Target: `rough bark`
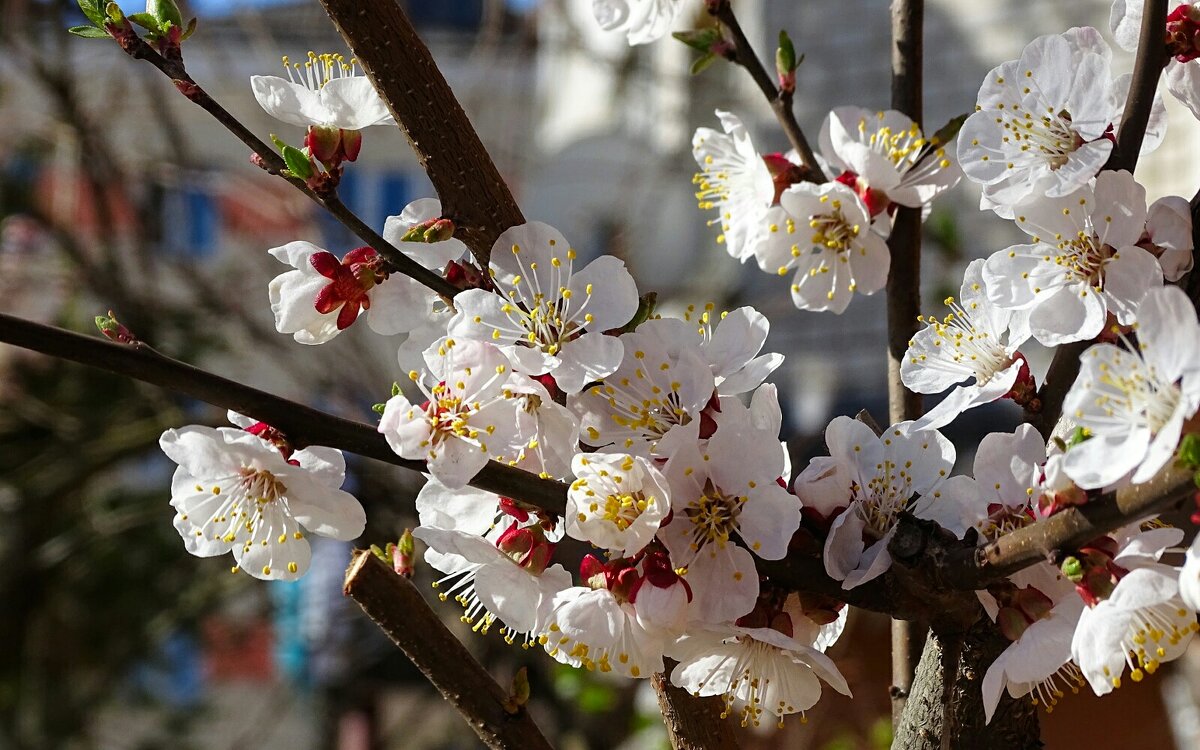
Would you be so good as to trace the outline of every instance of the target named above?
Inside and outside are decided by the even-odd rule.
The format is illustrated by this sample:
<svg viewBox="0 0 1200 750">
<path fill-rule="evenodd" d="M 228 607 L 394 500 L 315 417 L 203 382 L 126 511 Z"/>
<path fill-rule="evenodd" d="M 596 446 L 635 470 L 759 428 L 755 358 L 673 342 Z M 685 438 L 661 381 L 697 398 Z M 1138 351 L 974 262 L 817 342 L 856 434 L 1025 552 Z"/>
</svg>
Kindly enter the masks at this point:
<svg viewBox="0 0 1200 750">
<path fill-rule="evenodd" d="M 697 698 L 685 690 L 671 684 L 668 676 L 677 663 L 667 658 L 664 672 L 653 675 L 652 682 L 667 729 L 672 748 L 676 750 L 734 750 L 738 747 L 730 720 L 723 718 L 724 704 L 720 697 Z"/>
<path fill-rule="evenodd" d="M 985 724 L 980 685 L 987 668 L 1009 643 L 985 616 L 960 633 L 952 630 L 930 632 L 917 670 L 913 688 L 893 741 L 892 750 L 973 750 L 1031 750 L 1042 747 L 1037 709 L 1028 699 L 1013 699 L 1005 692 L 991 722 Z"/>
<path fill-rule="evenodd" d="M 366 3 L 361 0 L 320 0 L 407 137 L 441 200 L 443 215 L 455 221 L 457 237 L 466 243 L 480 264 L 486 268 L 493 243 L 505 229 L 526 222 L 514 198 L 421 38 L 397 3 L 390 0 Z"/>
<path fill-rule="evenodd" d="M 345 577 L 344 590 L 403 652 L 441 694 L 463 717 L 484 744 L 493 750 L 553 750 L 525 709 L 520 707 L 511 712 L 505 707 L 508 695 L 445 626 L 408 579 L 398 575 L 387 567 L 370 552 L 357 551 Z"/>
</svg>

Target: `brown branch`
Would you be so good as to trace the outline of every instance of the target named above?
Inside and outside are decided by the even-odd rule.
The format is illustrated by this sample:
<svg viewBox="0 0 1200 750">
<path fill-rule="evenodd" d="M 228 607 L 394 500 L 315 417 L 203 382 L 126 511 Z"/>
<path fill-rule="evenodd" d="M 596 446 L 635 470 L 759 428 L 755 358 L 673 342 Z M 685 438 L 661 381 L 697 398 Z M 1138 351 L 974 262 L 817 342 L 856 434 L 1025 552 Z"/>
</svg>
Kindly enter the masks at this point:
<svg viewBox="0 0 1200 750">
<path fill-rule="evenodd" d="M 1103 170 L 1126 170 L 1132 173 L 1135 169 L 1161 74 L 1168 60 L 1163 38 L 1167 13 L 1167 0 L 1146 0 L 1132 80 L 1115 145 Z M 1079 357 L 1092 341 L 1071 343 L 1058 348 L 1037 399 L 1040 404 L 1040 413 L 1027 414 L 1028 420 L 1036 425 L 1044 438 L 1049 437 L 1061 415 L 1062 404 L 1078 373 L 1080 364 Z"/>
<path fill-rule="evenodd" d="M 665 672 L 654 674 L 651 680 L 667 730 L 671 746 L 676 750 L 736 750 L 738 746 L 731 723 L 724 718 L 725 707 L 722 698 L 718 696 L 699 698 L 672 684 L 668 676 L 677 663 L 665 658 Z"/>
<path fill-rule="evenodd" d="M 144 345 L 119 344 L 0 314 L 0 341 L 34 351 L 101 369 L 165 388 L 263 421 L 284 432 L 297 447 L 317 444 L 343 450 L 415 471 L 426 471 L 424 462 L 403 459 L 396 455 L 373 426 L 344 419 L 219 376 L 167 357 Z M 557 515 L 565 510 L 567 486 L 492 460 L 471 482 L 472 486 L 527 502 Z"/>
<path fill-rule="evenodd" d="M 283 178 L 327 211 L 386 260 L 394 271 L 414 279 L 444 297 L 451 298 L 459 291 L 440 275 L 425 268 L 404 254 L 342 204 L 334 191 L 324 191 L 319 194 L 308 187 L 304 180 L 284 175 L 287 165 L 278 153 L 255 135 L 190 77 L 181 59 L 168 59 L 149 45 L 131 29 L 125 32 L 113 25 L 109 29 L 125 52 L 133 58 L 145 60 L 171 79 L 178 91 L 203 109 L 250 149 L 267 172 Z"/>
<path fill-rule="evenodd" d="M 725 38 L 733 45 L 733 61 L 745 68 L 768 102 L 776 118 L 809 174 L 811 181 L 825 182 L 827 178 L 817 161 L 810 145 L 795 116 L 793 104 L 793 92 L 781 90 L 775 83 L 759 58 L 741 26 L 728 0 L 718 0 L 709 4 L 709 11 L 719 22 L 725 34 Z"/>
<path fill-rule="evenodd" d="M 918 418 L 923 410 L 923 397 L 904 386 L 901 375 L 901 366 L 912 338 L 916 334 L 920 312 L 921 208 L 898 207 L 888 241 L 891 263 L 886 287 L 888 332 L 887 371 L 888 379 L 889 419 L 892 424 Z M 923 34 L 924 0 L 893 0 L 891 8 L 892 47 L 891 52 L 891 103 L 893 108 L 908 116 L 919 126 L 923 118 Z M 924 627 L 910 620 L 893 619 L 891 626 L 892 685 L 890 690 L 893 727 L 898 726 L 913 681 L 916 655 Z"/>
<path fill-rule="evenodd" d="M 981 589 L 1035 563 L 1050 559 L 1056 550 L 1070 550 L 1135 520 L 1159 514 L 1195 494 L 1197 489 L 1193 479 L 1194 471 L 1168 466 L 1148 482 L 1127 487 L 1078 507 L 1069 508 L 1031 526 L 1011 532 L 982 548 L 951 557 L 947 562 L 942 580 L 947 584 L 960 589 Z"/>
<path fill-rule="evenodd" d="M 454 706 L 485 745 L 493 750 L 548 750 L 552 749 L 524 706 L 511 715 L 505 708 L 507 693 L 445 626 L 408 579 L 393 572 L 370 552 L 360 550 L 355 552 L 342 588 L 403 652 L 450 704 Z"/>
<path fill-rule="evenodd" d="M 481 267 L 486 268 L 493 243 L 505 229 L 526 222 L 511 193 L 425 45 L 395 0 L 366 3 L 359 0 L 320 0 L 325 9 L 404 132 L 438 193 L 444 215 L 453 220 L 457 228 L 456 235 L 468 245 Z"/>
</svg>

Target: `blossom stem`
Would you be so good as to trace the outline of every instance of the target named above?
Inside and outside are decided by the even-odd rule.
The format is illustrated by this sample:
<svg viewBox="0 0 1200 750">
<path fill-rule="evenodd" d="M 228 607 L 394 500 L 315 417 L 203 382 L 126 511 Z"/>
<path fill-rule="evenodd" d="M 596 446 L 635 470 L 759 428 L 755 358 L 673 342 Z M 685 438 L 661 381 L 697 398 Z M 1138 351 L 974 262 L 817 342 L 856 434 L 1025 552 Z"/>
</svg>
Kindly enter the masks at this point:
<svg viewBox="0 0 1200 750">
<path fill-rule="evenodd" d="M 1163 39 L 1167 13 L 1167 0 L 1146 0 L 1143 15 L 1133 75 L 1116 143 L 1103 170 L 1126 170 L 1132 173 L 1135 169 L 1160 78 L 1168 59 Z M 1027 412 L 1026 416 L 1039 430 L 1043 437 L 1048 439 L 1059 419 L 1066 394 L 1078 375 L 1081 353 L 1093 342 L 1087 341 L 1061 346 L 1057 349 L 1038 397 L 1041 413 Z"/>
<path fill-rule="evenodd" d="M 341 223 L 385 258 L 393 271 L 412 278 L 445 297 L 451 298 L 459 291 L 440 275 L 423 267 L 405 255 L 370 227 L 341 202 L 334 192 L 317 193 L 310 189 L 302 179 L 285 176 L 286 164 L 281 156 L 270 146 L 261 140 L 190 77 L 182 60 L 166 58 L 134 33 L 120 35 L 118 40 L 123 50 L 133 58 L 145 60 L 171 79 L 177 90 L 208 113 L 251 150 L 259 163 L 268 173 L 282 177 L 316 203 L 324 208 Z"/>
<path fill-rule="evenodd" d="M 508 710 L 508 694 L 478 662 L 429 606 L 411 581 L 388 568 L 371 551 L 357 550 L 346 574 L 343 589 L 403 652 L 439 692 L 465 719 L 483 743 L 494 750 L 512 750 L 516 748 L 536 750 L 552 749 L 526 709 Z"/>
<path fill-rule="evenodd" d="M 718 20 L 734 48 L 734 61 L 745 68 L 766 98 L 792 146 L 814 182 L 825 182 L 827 178 L 817 161 L 813 151 L 795 116 L 793 105 L 793 92 L 781 90 L 774 82 L 759 58 L 741 26 L 728 0 L 720 0 L 709 6 L 709 12 Z"/>
</svg>

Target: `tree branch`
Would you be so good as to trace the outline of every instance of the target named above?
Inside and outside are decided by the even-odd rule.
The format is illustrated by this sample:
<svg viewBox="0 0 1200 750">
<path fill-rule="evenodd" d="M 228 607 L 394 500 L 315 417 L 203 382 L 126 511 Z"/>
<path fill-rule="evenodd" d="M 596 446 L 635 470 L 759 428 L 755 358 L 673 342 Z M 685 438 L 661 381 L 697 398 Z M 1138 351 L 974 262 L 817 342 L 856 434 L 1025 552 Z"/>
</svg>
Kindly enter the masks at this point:
<svg viewBox="0 0 1200 750">
<path fill-rule="evenodd" d="M 466 243 L 483 269 L 487 268 L 493 243 L 506 228 L 526 223 L 521 210 L 425 45 L 395 0 L 366 3 L 359 0 L 320 0 L 325 9 L 404 132 L 438 194 L 444 214 L 456 224 L 456 235 Z"/>
<path fill-rule="evenodd" d="M 0 342 L 6 343 L 115 373 L 165 388 L 263 421 L 284 432 L 297 447 L 317 444 L 343 450 L 415 471 L 425 472 L 425 462 L 402 459 L 391 450 L 383 436 L 372 426 L 344 419 L 219 376 L 167 357 L 144 345 L 119 344 L 0 314 Z M 553 480 L 544 480 L 528 472 L 492 460 L 471 482 L 472 486 L 523 501 L 559 515 L 565 511 L 567 485 Z"/>
<path fill-rule="evenodd" d="M 659 706 L 665 722 L 672 748 L 676 750 L 736 750 L 738 745 L 730 722 L 725 720 L 723 699 L 718 696 L 700 698 L 693 696 L 684 689 L 672 685 L 668 676 L 677 663 L 666 658 L 664 672 L 652 675 L 652 685 L 658 697 Z"/>
<path fill-rule="evenodd" d="M 524 706 L 511 715 L 505 708 L 507 693 L 444 625 L 410 581 L 389 569 L 370 552 L 357 550 L 346 574 L 343 589 L 403 652 L 450 704 L 454 706 L 485 745 L 493 750 L 553 750 Z"/>
<path fill-rule="evenodd" d="M 725 33 L 726 39 L 734 45 L 733 61 L 745 68 L 768 102 L 787 137 L 813 182 L 825 182 L 827 178 L 817 161 L 810 145 L 796 119 L 793 106 L 793 93 L 782 90 L 776 85 L 759 58 L 741 26 L 728 0 L 718 0 L 709 4 L 709 11 L 718 21 Z"/>
<path fill-rule="evenodd" d="M 318 194 L 299 178 L 285 176 L 286 165 L 282 157 L 271 147 L 256 136 L 190 77 L 181 59 L 167 59 L 131 30 L 122 31 L 113 25 L 110 30 L 123 50 L 132 58 L 145 60 L 171 79 L 177 90 L 208 113 L 255 153 L 265 171 L 284 179 L 326 210 L 348 229 L 380 254 L 394 271 L 414 279 L 444 297 L 451 298 L 459 291 L 440 275 L 425 268 L 404 254 L 342 204 L 335 191 L 328 191 Z"/>
<path fill-rule="evenodd" d="M 891 263 L 886 287 L 888 332 L 887 371 L 888 379 L 889 419 L 892 424 L 918 418 L 923 410 L 923 398 L 903 385 L 901 367 L 910 341 L 917 331 L 920 312 L 921 208 L 898 207 L 888 241 Z M 891 103 L 893 108 L 908 116 L 920 126 L 923 118 L 923 34 L 924 0 L 893 0 L 891 8 Z M 912 621 L 894 619 L 891 624 L 892 682 L 891 690 L 893 726 L 898 726 L 912 683 L 922 626 Z"/>
<path fill-rule="evenodd" d="M 1103 170 L 1126 170 L 1132 173 L 1135 169 L 1161 74 L 1168 60 L 1163 38 L 1166 26 L 1167 0 L 1145 0 L 1143 16 L 1133 75 L 1116 142 Z M 1044 438 L 1048 438 L 1059 420 L 1065 395 L 1077 377 L 1080 364 L 1079 357 L 1092 341 L 1063 345 L 1058 348 L 1039 393 L 1040 413 L 1027 415 L 1030 421 L 1036 425 Z"/>
</svg>

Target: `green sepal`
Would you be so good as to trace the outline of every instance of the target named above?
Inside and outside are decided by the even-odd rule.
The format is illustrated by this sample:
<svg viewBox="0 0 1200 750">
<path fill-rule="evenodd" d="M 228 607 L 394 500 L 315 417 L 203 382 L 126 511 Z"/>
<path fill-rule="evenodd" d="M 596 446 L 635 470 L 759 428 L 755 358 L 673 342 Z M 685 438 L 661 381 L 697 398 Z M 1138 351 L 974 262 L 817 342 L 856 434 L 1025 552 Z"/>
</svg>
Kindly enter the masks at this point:
<svg viewBox="0 0 1200 750">
<path fill-rule="evenodd" d="M 104 29 L 91 26 L 76 26 L 68 29 L 68 32 L 77 36 L 85 38 L 107 38 L 111 35 Z"/>
<path fill-rule="evenodd" d="M 402 390 L 398 382 L 393 382 L 391 390 L 391 395 L 394 397 L 401 394 Z"/>
<path fill-rule="evenodd" d="M 1071 434 L 1068 440 L 1068 447 L 1073 447 L 1091 438 L 1092 434 L 1085 428 L 1078 425 Z"/>
<path fill-rule="evenodd" d="M 382 415 L 386 408 L 386 403 L 378 403 L 371 406 L 373 412 Z"/>
</svg>

